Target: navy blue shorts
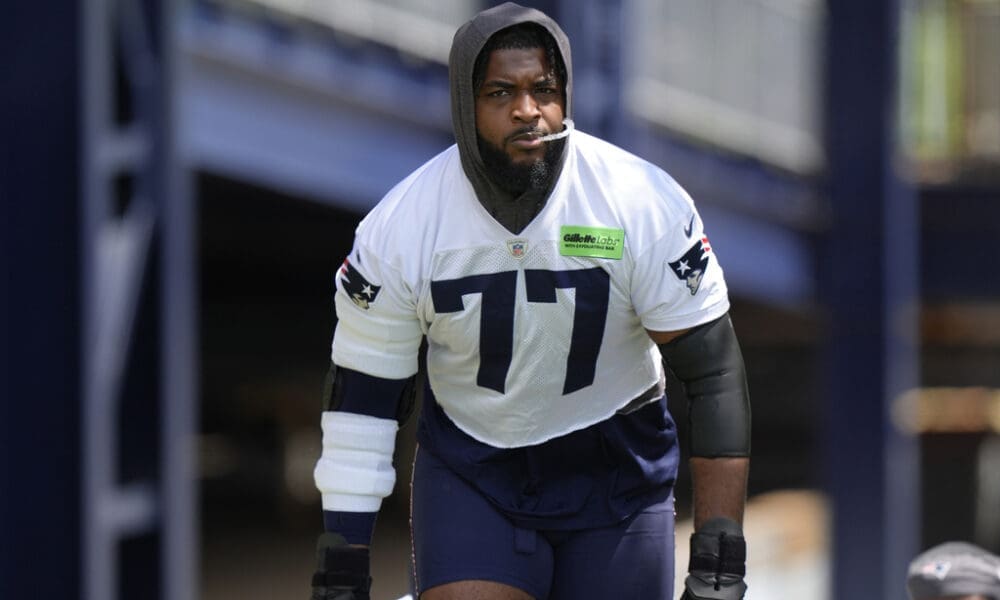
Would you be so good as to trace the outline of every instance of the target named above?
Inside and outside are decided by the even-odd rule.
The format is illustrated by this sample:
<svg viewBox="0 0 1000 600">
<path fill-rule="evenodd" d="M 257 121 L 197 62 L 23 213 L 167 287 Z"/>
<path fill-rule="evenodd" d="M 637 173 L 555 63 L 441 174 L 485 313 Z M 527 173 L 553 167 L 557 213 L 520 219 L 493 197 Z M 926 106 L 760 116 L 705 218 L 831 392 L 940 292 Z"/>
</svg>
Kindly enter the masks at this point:
<svg viewBox="0 0 1000 600">
<path fill-rule="evenodd" d="M 465 580 L 486 580 L 503 583 L 524 590 L 538 600 L 578 600 L 582 598 L 627 598 L 641 600 L 667 600 L 672 598 L 674 582 L 674 503 L 672 495 L 614 526 L 568 531 L 548 531 L 518 528 L 479 493 L 428 451 L 418 448 L 414 469 L 411 512 L 416 593 L 447 583 Z"/>
</svg>

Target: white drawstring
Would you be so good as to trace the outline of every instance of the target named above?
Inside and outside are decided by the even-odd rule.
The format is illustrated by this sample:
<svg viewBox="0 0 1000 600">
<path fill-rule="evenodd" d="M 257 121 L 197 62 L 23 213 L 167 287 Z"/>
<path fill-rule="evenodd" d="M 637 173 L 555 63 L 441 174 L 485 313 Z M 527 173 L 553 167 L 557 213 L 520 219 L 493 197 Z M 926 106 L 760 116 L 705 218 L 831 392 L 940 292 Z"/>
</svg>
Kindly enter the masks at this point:
<svg viewBox="0 0 1000 600">
<path fill-rule="evenodd" d="M 541 141 L 546 142 L 561 139 L 567 137 L 574 128 L 574 123 L 571 119 L 567 118 L 563 120 L 564 126 L 564 130 L 560 132 L 551 134 L 537 138 Z"/>
</svg>

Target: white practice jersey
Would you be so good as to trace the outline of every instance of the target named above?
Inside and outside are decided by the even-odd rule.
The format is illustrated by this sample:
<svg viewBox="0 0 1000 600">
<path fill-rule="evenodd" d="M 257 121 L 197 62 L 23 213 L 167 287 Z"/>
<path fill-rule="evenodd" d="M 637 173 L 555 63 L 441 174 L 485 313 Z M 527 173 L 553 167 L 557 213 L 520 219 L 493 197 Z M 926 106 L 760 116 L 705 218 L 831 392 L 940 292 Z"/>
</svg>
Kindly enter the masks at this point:
<svg viewBox="0 0 1000 600">
<path fill-rule="evenodd" d="M 520 234 L 512 234 L 487 214 L 464 173 L 456 146 L 443 151 L 391 190 L 357 228 L 354 247 L 337 276 L 336 306 L 338 319 L 331 356 L 338 365 L 382 378 L 401 379 L 415 374 L 421 337 L 427 335 L 427 372 L 436 400 L 459 428 L 479 441 L 499 448 L 533 445 L 606 419 L 659 381 L 662 373 L 661 357 L 645 330 L 672 331 L 693 327 L 724 315 L 730 306 L 725 281 L 694 205 L 683 189 L 661 169 L 597 138 L 576 130 L 568 138 L 564 168 L 544 208 Z"/>
</svg>

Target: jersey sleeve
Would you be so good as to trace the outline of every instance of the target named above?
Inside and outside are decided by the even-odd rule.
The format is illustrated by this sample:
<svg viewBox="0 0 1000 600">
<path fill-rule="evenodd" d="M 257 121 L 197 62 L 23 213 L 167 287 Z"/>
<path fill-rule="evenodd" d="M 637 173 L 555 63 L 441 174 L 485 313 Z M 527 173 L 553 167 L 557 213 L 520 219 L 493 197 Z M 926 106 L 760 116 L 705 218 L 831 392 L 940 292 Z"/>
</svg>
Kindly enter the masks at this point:
<svg viewBox="0 0 1000 600">
<path fill-rule="evenodd" d="M 712 247 L 702 221 L 692 201 L 676 183 L 672 183 L 670 194 L 673 206 L 669 218 L 664 220 L 665 230 L 636 256 L 631 291 L 635 309 L 644 327 L 652 331 L 678 331 L 705 323 L 725 314 L 729 308 L 728 292 L 722 269 Z"/>
<path fill-rule="evenodd" d="M 335 364 L 373 376 L 389 379 L 404 379 L 416 373 L 419 348 L 423 333 L 417 315 L 415 298 L 399 270 L 382 259 L 365 245 L 362 239 L 356 239 L 355 245 L 336 275 L 335 307 L 338 320 L 334 334 L 331 357 Z"/>
</svg>

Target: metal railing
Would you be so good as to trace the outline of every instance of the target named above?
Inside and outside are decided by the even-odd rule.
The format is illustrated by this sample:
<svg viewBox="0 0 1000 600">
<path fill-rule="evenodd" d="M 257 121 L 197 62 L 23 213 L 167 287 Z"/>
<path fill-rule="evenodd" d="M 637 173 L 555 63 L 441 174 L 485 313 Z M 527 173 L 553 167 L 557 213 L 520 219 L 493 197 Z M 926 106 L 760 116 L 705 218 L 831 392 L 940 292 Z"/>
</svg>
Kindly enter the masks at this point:
<svg viewBox="0 0 1000 600">
<path fill-rule="evenodd" d="M 821 131 L 822 108 L 824 3 L 818 0 L 633 0 L 626 29 L 630 31 L 625 91 L 627 109 L 638 117 L 679 134 L 736 153 L 747 155 L 803 175 L 822 169 L 824 161 Z"/>
<path fill-rule="evenodd" d="M 179 600 L 196 599 L 197 561 L 193 444 L 195 392 L 194 282 L 191 204 L 173 136 L 176 62 L 175 35 L 177 1 L 92 0 L 82 12 L 80 60 L 82 101 L 80 243 L 82 310 L 81 362 L 83 393 L 81 450 L 83 467 L 82 548 L 83 597 L 92 600 L 145 597 Z M 137 545 L 143 556 L 128 556 L 131 565 L 139 563 L 150 578 L 139 577 L 124 567 L 125 544 L 140 538 L 154 541 Z M 131 385 L 138 373 L 151 374 L 155 382 Z M 152 333 L 140 326 L 153 315 Z M 137 351 L 152 347 L 154 359 Z M 126 473 L 123 464 L 143 465 Z"/>
</svg>

